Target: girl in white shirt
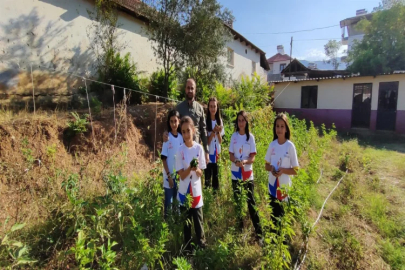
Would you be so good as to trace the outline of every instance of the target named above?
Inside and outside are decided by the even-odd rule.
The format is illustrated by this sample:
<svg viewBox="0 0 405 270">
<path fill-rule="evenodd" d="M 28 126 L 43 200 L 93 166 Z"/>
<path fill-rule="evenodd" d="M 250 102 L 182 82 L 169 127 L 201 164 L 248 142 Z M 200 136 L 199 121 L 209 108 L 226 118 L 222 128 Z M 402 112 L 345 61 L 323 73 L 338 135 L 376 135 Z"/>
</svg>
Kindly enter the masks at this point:
<svg viewBox="0 0 405 270">
<path fill-rule="evenodd" d="M 208 138 L 209 158 L 209 162 L 205 171 L 205 187 L 207 188 L 211 186 L 211 183 L 215 192 L 219 189 L 218 169 L 218 164 L 217 164 L 221 150 L 222 136 L 224 136 L 224 130 L 223 125 L 220 114 L 220 110 L 218 102 L 215 97 L 210 97 L 208 104 L 208 108 L 206 118 L 206 126 Z"/>
<path fill-rule="evenodd" d="M 180 177 L 180 180 L 178 194 L 178 199 L 181 211 L 186 219 L 184 222 L 184 236 L 185 250 L 189 252 L 191 249 L 191 242 L 192 238 L 191 233 L 191 224 L 193 220 L 197 239 L 197 245 L 201 248 L 205 248 L 205 239 L 203 225 L 203 198 L 201 181 L 201 177 L 206 166 L 205 154 L 202 146 L 193 140 L 195 133 L 195 129 L 193 120 L 190 117 L 186 116 L 181 119 L 180 124 L 182 135 L 184 140 L 184 144 L 180 146 L 176 156 L 176 170 Z M 187 195 L 191 195 L 191 202 L 187 202 Z"/>
<path fill-rule="evenodd" d="M 168 115 L 167 123 L 167 127 L 169 131 L 169 140 L 163 143 L 161 155 L 161 158 L 163 162 L 163 184 L 165 196 L 164 205 L 164 215 L 166 219 L 169 209 L 171 208 L 173 201 L 177 196 L 177 185 L 176 181 L 178 177 L 175 168 L 175 160 L 177 152 L 179 148 L 183 143 L 183 138 L 180 132 L 180 116 L 179 112 L 175 110 L 171 110 Z"/>
<path fill-rule="evenodd" d="M 265 168 L 269 173 L 269 181 L 268 186 L 270 198 L 270 204 L 273 209 L 273 224 L 277 226 L 277 217 L 280 217 L 284 215 L 284 211 L 281 202 L 288 200 L 288 194 L 280 189 L 282 187 L 288 189 L 292 183 L 290 176 L 296 175 L 299 167 L 295 145 L 290 140 L 291 134 L 288 122 L 287 116 L 281 113 L 276 116 L 273 127 L 273 140 L 270 144 L 265 157 L 266 164 Z"/>
<path fill-rule="evenodd" d="M 257 240 L 261 241 L 262 228 L 261 230 L 260 221 L 256 208 L 253 194 L 254 190 L 253 175 L 253 162 L 255 161 L 256 147 L 254 136 L 249 131 L 249 125 L 246 112 L 240 111 L 237 115 L 235 126 L 236 132 L 232 135 L 229 148 L 230 158 L 232 165 L 231 164 L 232 183 L 235 201 L 239 201 L 241 196 L 240 191 L 242 187 L 247 191 L 247 199 L 249 212 L 255 229 Z M 238 217 L 239 228 L 243 230 L 243 218 Z"/>
</svg>

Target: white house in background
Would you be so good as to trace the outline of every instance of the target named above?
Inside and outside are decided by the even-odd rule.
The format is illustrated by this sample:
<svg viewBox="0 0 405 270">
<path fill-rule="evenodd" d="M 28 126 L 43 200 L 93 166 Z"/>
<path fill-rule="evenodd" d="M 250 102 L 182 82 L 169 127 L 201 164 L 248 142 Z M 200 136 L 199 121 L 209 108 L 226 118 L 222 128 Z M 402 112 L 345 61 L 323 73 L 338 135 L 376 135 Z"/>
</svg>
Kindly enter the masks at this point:
<svg viewBox="0 0 405 270">
<path fill-rule="evenodd" d="M 362 40 L 364 36 L 364 32 L 361 31 L 355 28 L 357 24 L 360 20 L 365 19 L 370 20 L 372 17 L 373 13 L 367 13 L 366 9 L 356 10 L 356 16 L 354 17 L 348 18 L 340 22 L 340 26 L 342 30 L 342 44 L 344 45 L 348 45 L 347 53 L 348 52 L 352 49 L 352 48 L 354 44 L 355 40 L 360 41 Z M 347 31 L 347 36 L 346 33 L 346 29 Z"/>
<path fill-rule="evenodd" d="M 88 28 L 94 22 L 90 19 L 87 10 L 94 10 L 94 2 L 86 0 L 35 0 L 31 1 L 19 0 L 5 0 L 1 2 L 2 10 L 0 20 L 0 89 L 2 89 L 1 70 L 7 68 L 10 64 L 24 66 L 30 63 L 43 66 L 84 74 L 85 71 L 93 71 L 94 55 L 90 48 L 91 39 L 89 37 Z M 147 76 L 161 68 L 155 55 L 144 27 L 148 23 L 148 19 L 137 13 L 137 6 L 140 0 L 115 0 L 119 5 L 119 15 L 118 19 L 120 38 L 127 46 L 121 53 L 131 52 L 132 60 L 137 64 L 137 69 Z M 250 76 L 254 72 L 266 77 L 268 66 L 264 52 L 229 26 L 234 38 L 227 45 L 228 57 L 223 57 L 223 61 L 233 79 L 239 79 L 242 74 Z"/>
<path fill-rule="evenodd" d="M 317 77 L 301 79 L 290 81 L 281 81 L 273 82 L 276 99 L 274 102 L 274 110 L 277 112 L 287 112 L 294 115 L 299 118 L 313 121 L 317 126 L 323 123 L 328 127 L 335 125 L 338 130 L 347 131 L 353 128 L 358 128 L 374 130 L 378 130 L 393 131 L 399 134 L 405 134 L 405 75 L 404 71 L 397 71 L 390 74 L 383 74 L 375 76 L 342 75 L 334 76 L 320 74 L 327 71 L 317 71 L 312 75 L 321 75 Z"/>
<path fill-rule="evenodd" d="M 277 48 L 277 54 L 274 55 L 268 59 L 267 59 L 270 69 L 267 74 L 268 74 L 267 79 L 268 81 L 279 80 L 281 77 L 281 71 L 289 64 L 291 60 L 290 56 L 284 53 L 284 46 L 282 45 L 278 45 Z"/>
<path fill-rule="evenodd" d="M 270 68 L 268 62 L 266 61 L 266 57 L 265 53 L 260 48 L 256 46 L 235 30 L 233 29 L 232 25 L 228 25 L 229 28 L 233 36 L 233 40 L 229 41 L 226 46 L 227 46 L 226 68 L 228 72 L 231 76 L 233 80 L 239 80 L 243 76 L 252 76 L 255 72 L 259 75 L 265 80 L 267 73 Z"/>
</svg>

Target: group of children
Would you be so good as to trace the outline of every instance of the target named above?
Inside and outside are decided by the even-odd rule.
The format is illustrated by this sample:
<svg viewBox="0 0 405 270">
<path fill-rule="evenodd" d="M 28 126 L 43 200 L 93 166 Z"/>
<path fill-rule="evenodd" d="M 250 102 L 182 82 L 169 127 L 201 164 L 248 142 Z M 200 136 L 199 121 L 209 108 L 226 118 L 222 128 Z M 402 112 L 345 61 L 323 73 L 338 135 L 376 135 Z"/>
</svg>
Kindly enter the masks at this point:
<svg viewBox="0 0 405 270">
<path fill-rule="evenodd" d="M 187 116 L 180 118 L 179 113 L 175 110 L 170 111 L 168 116 L 167 125 L 169 132 L 169 140 L 163 143 L 162 155 L 163 165 L 163 185 L 165 193 L 164 212 L 166 218 L 174 199 L 178 200 L 182 214 L 186 215 L 184 231 L 185 250 L 191 250 L 191 220 L 193 220 L 197 239 L 197 244 L 201 249 L 206 246 L 203 225 L 203 199 L 201 177 L 205 170 L 205 187 L 211 186 L 215 192 L 219 189 L 218 168 L 218 161 L 221 150 L 222 137 L 224 136 L 224 127 L 220 115 L 218 100 L 210 97 L 208 104 L 208 110 L 206 116 L 206 122 L 210 160 L 206 161 L 203 147 L 193 140 L 195 133 L 195 127 L 192 119 Z M 292 184 L 290 176 L 296 174 L 299 166 L 295 146 L 290 140 L 291 133 L 286 115 L 278 114 L 274 122 L 273 131 L 274 137 L 268 148 L 265 158 L 265 169 L 269 172 L 268 187 L 271 205 L 273 209 L 273 221 L 276 225 L 277 218 L 283 215 L 283 208 L 279 202 L 288 200 L 288 195 L 278 188 L 287 187 Z M 256 146 L 254 135 L 249 130 L 249 123 L 246 112 L 240 111 L 237 115 L 235 123 L 235 131 L 232 135 L 229 147 L 232 185 L 236 202 L 241 198 L 241 189 L 246 189 L 249 213 L 255 229 L 257 240 L 261 241 L 262 231 L 253 193 L 254 187 L 253 163 L 255 162 Z M 239 227 L 243 229 L 243 219 L 238 217 Z M 187 201 L 187 197 L 192 198 L 191 202 Z"/>
</svg>

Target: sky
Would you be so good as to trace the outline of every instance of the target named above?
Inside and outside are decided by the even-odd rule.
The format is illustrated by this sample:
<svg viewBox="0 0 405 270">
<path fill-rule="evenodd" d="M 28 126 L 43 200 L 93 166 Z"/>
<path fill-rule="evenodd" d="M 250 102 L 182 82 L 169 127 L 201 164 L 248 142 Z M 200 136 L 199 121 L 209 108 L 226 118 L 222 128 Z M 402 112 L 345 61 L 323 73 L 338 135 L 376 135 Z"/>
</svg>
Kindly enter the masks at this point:
<svg viewBox="0 0 405 270">
<path fill-rule="evenodd" d="M 340 21 L 356 15 L 356 10 L 365 9 L 369 12 L 379 5 L 380 0 L 293 0 L 287 1 L 277 0 L 218 0 L 222 5 L 232 11 L 235 18 L 233 28 L 266 53 L 266 57 L 269 58 L 277 53 L 276 45 L 284 45 L 285 53 L 290 54 L 290 42 L 292 35 L 294 40 L 292 53 L 293 57 L 302 60 L 314 61 L 327 59 L 324 53 L 324 46 L 330 38 L 340 40 L 341 34 Z M 281 34 L 267 34 L 269 33 L 288 32 L 318 28 L 329 27 L 329 28 L 305 32 Z M 340 54 L 343 55 L 346 46 L 342 46 Z"/>
</svg>

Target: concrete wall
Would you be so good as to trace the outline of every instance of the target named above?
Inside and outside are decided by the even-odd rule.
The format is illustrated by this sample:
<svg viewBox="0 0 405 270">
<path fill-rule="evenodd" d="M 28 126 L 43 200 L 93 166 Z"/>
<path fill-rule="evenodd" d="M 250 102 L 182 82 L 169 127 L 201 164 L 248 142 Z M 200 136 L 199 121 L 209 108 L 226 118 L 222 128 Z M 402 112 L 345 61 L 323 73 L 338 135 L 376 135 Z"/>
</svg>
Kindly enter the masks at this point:
<svg viewBox="0 0 405 270">
<path fill-rule="evenodd" d="M 31 100 L 33 86 L 31 82 L 30 64 L 33 63 L 34 86 L 36 95 L 55 101 L 55 95 L 64 97 L 64 103 L 68 102 L 79 87 L 83 85 L 82 81 L 66 72 L 89 76 L 95 72 L 95 57 L 91 42 L 94 34 L 93 21 L 89 18 L 88 10 L 92 11 L 94 7 L 94 0 L 1 0 L 0 33 L 0 105 L 9 104 L 13 100 L 18 101 L 22 106 Z M 159 62 L 154 54 L 152 46 L 146 34 L 144 22 L 124 12 L 119 12 L 119 23 L 118 35 L 123 47 L 121 51 L 122 55 L 130 52 L 133 60 L 143 76 L 148 76 L 161 67 Z M 260 55 L 238 40 L 232 40 L 226 45 L 234 50 L 234 66 L 226 69 L 236 81 L 242 74 L 251 75 L 252 61 L 256 62 L 256 72 L 265 78 L 265 71 L 260 66 Z M 60 72 L 53 72 L 48 69 L 57 70 Z M 227 63 L 226 58 L 223 58 L 223 63 Z"/>
<path fill-rule="evenodd" d="M 232 49 L 234 52 L 234 66 L 226 64 L 226 70 L 231 76 L 233 80 L 239 80 L 242 75 L 246 76 L 252 76 L 252 61 L 256 63 L 256 73 L 266 80 L 267 72 L 260 65 L 260 53 L 255 52 L 250 46 L 246 46 L 245 42 L 241 42 L 238 40 L 233 40 L 226 43 L 226 47 Z M 223 57 L 223 61 L 227 64 L 227 59 Z"/>
<path fill-rule="evenodd" d="M 83 72 L 87 70 L 93 71 L 94 57 L 90 42 L 92 34 L 90 27 L 92 23 L 86 10 L 93 10 L 93 2 L 82 0 L 35 0 L 31 1 L 17 0 L 2 0 L 2 16 L 0 16 L 0 41 L 1 55 L 0 60 L 22 64 L 30 62 L 60 69 L 68 68 L 70 71 Z M 144 23 L 121 11 L 118 22 L 121 26 L 118 31 L 120 40 L 122 40 L 124 45 L 123 53 L 130 52 L 134 61 L 138 64 L 140 71 L 150 74 L 159 67 L 154 56 L 153 51 L 142 28 Z"/>
<path fill-rule="evenodd" d="M 379 83 L 386 82 L 399 81 L 396 124 L 396 131 L 399 133 L 405 133 L 405 123 L 404 119 L 405 111 L 405 74 L 396 74 L 373 77 L 364 77 L 341 79 L 336 79 L 315 81 L 287 82 L 279 83 L 275 85 L 275 97 L 277 97 L 274 104 L 275 110 L 291 112 L 313 121 L 318 124 L 324 123 L 329 125 L 334 122 L 339 129 L 351 129 L 351 117 L 353 98 L 353 85 L 359 83 L 372 83 L 371 111 L 370 124 L 370 129 L 375 130 L 376 126 L 378 105 Z M 318 94 L 317 109 L 301 109 L 301 88 L 304 86 L 311 86 L 318 85 Z"/>
</svg>

